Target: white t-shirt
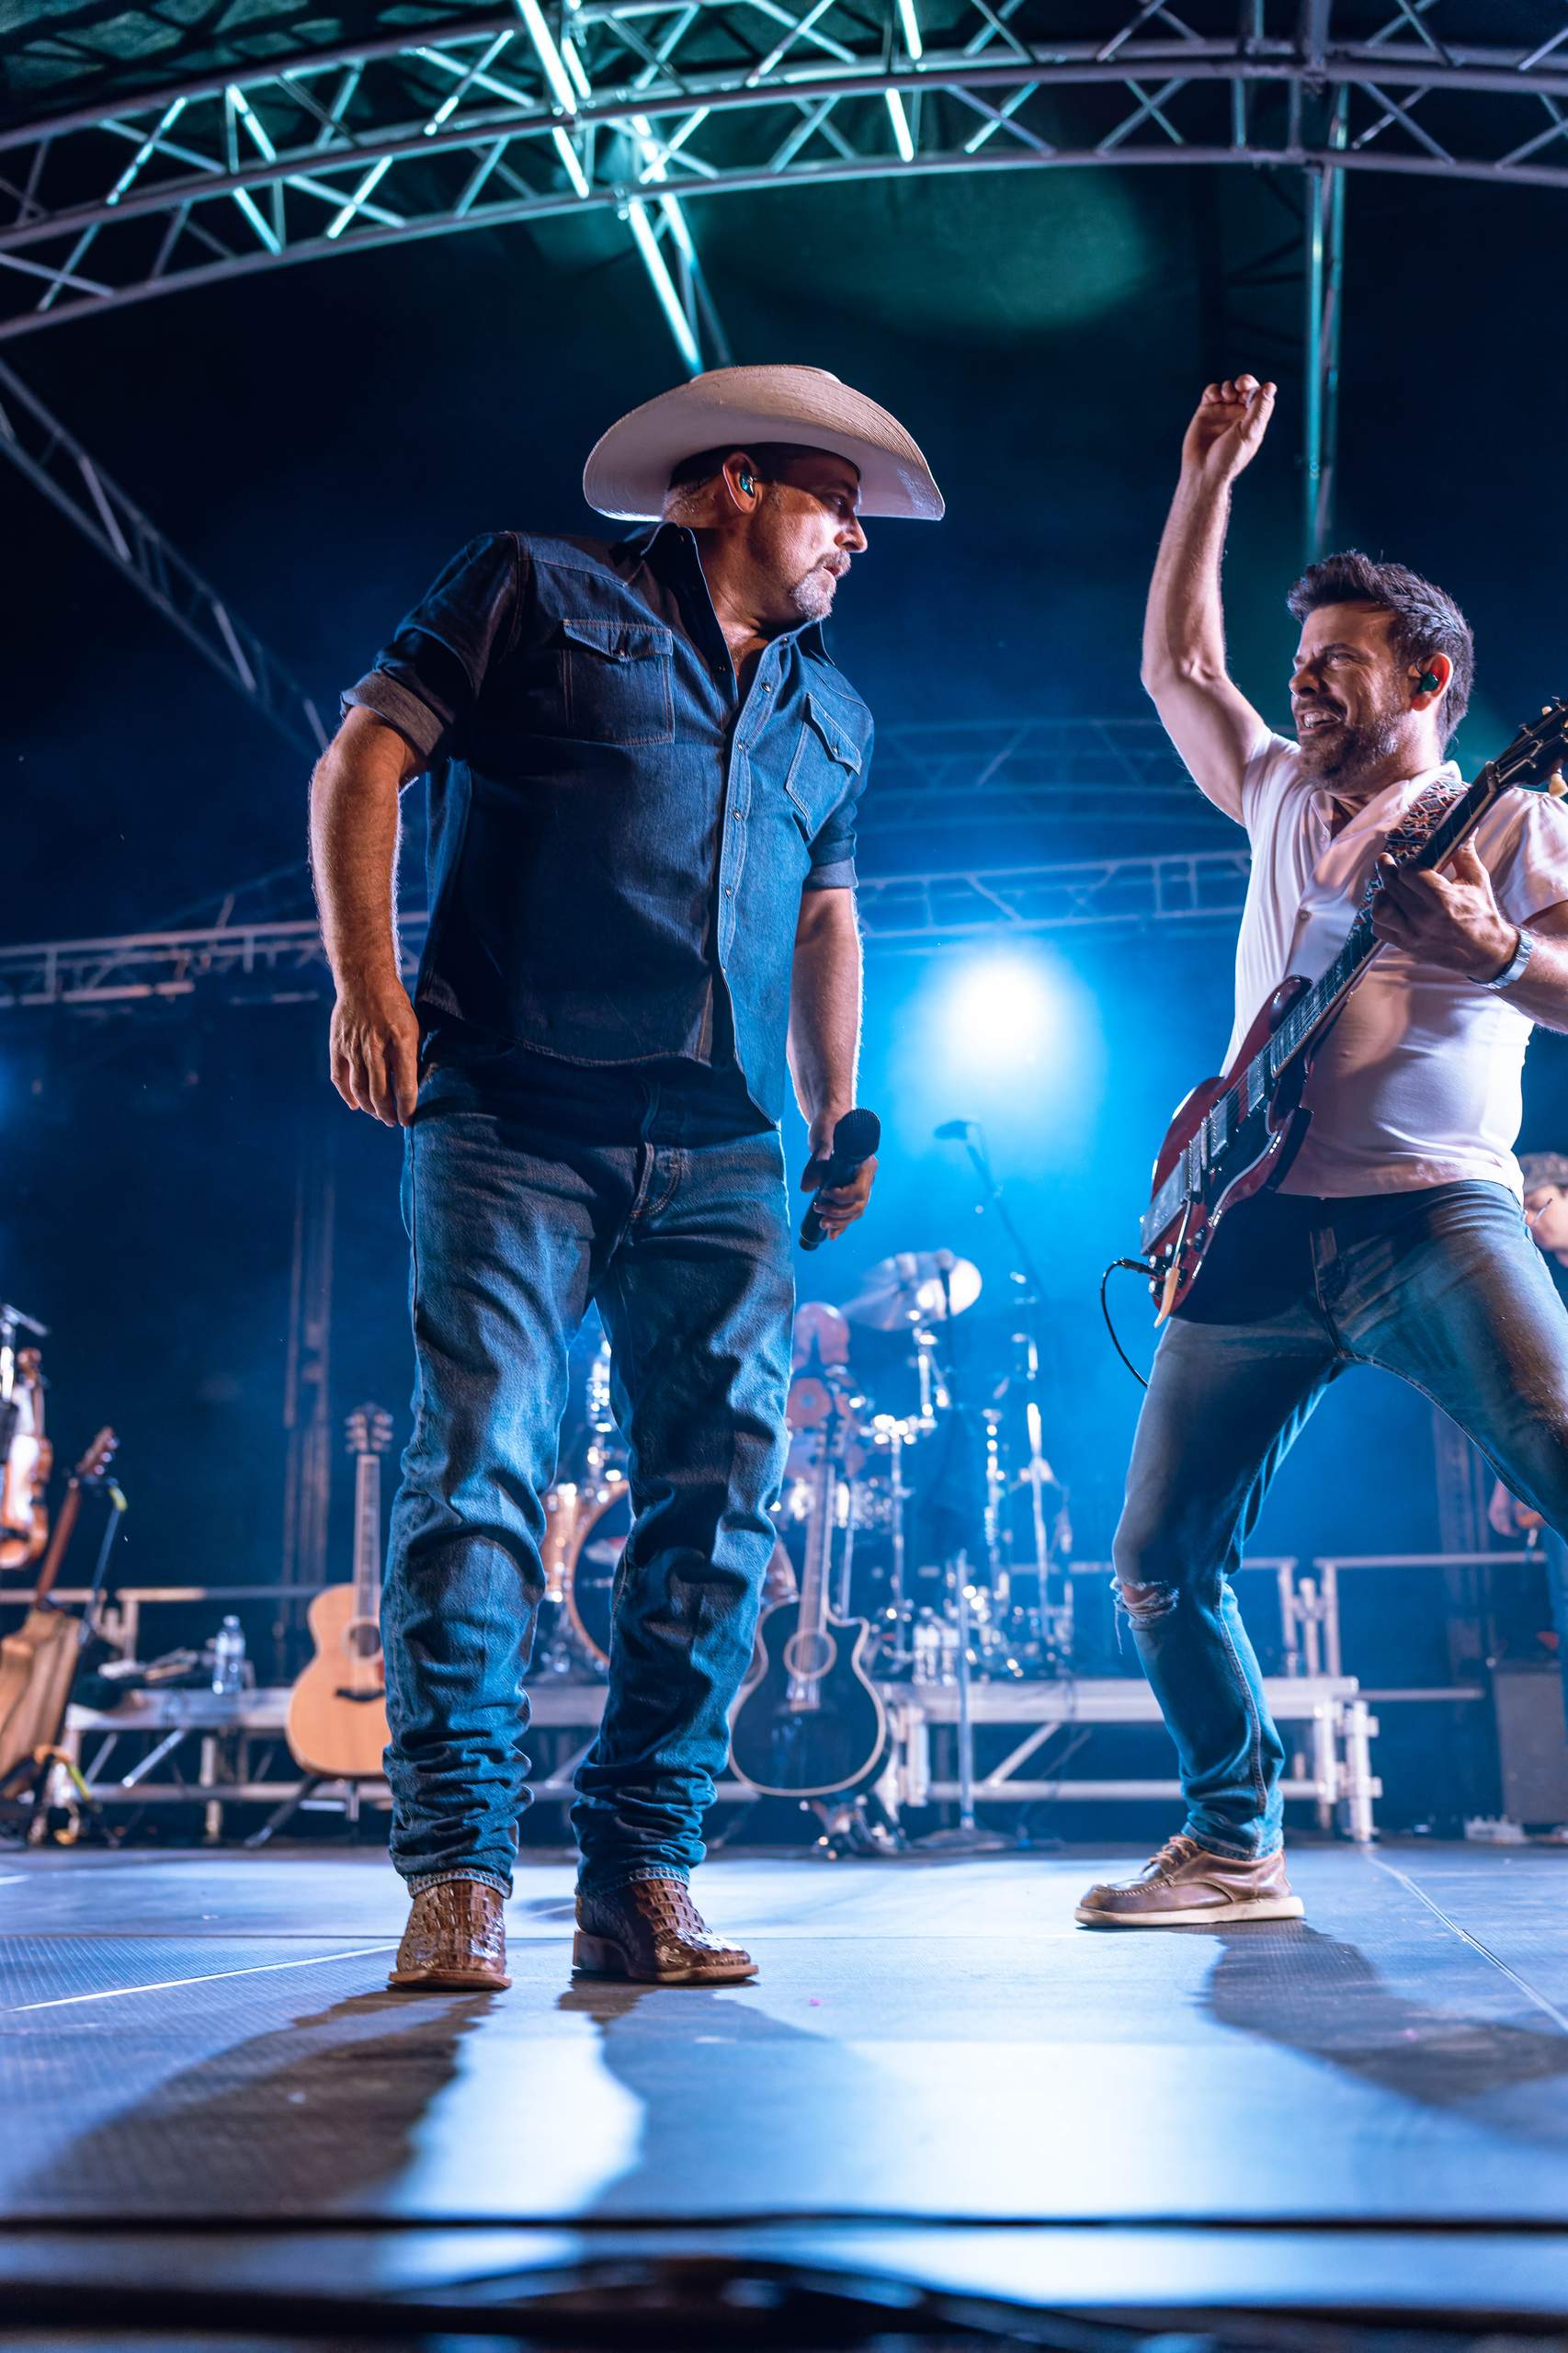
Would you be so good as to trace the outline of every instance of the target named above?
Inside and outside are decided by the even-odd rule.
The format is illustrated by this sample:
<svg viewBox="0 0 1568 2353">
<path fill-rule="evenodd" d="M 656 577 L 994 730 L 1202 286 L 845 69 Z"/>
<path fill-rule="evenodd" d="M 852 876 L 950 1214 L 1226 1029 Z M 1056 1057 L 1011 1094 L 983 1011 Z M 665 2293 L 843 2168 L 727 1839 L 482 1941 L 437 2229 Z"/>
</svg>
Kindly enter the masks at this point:
<svg viewBox="0 0 1568 2353">
<path fill-rule="evenodd" d="M 1486 1178 L 1522 1190 L 1513 1147 L 1522 1118 L 1520 1074 L 1532 1023 L 1515 1005 L 1453 972 L 1387 948 L 1366 972 L 1318 1054 L 1302 1099 L 1313 1114 L 1304 1142 L 1281 1187 L 1288 1193 L 1339 1197 L 1415 1188 L 1463 1178 Z M 1352 814 L 1337 835 L 1331 835 L 1332 794 L 1304 771 L 1297 745 L 1265 732 L 1244 770 L 1236 815 L 1250 835 L 1252 868 L 1236 952 L 1236 1020 L 1226 1059 L 1227 1069 L 1262 1006 L 1288 975 L 1319 978 L 1345 942 L 1375 857 L 1426 785 L 1460 773 L 1451 764 L 1389 788 Z M 1471 836 L 1509 922 L 1520 926 L 1568 897 L 1568 810 L 1543 794 L 1515 790 L 1506 794 Z"/>
</svg>

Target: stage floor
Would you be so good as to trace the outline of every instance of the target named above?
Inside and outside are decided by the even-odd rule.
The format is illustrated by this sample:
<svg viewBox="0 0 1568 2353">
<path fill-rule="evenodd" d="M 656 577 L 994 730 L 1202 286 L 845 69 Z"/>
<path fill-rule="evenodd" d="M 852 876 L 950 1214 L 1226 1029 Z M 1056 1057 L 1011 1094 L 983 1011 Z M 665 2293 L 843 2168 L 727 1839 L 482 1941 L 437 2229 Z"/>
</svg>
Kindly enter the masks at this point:
<svg viewBox="0 0 1568 2353">
<path fill-rule="evenodd" d="M 399 1996 L 383 1988 L 404 1904 L 380 1857 L 0 1853 L 0 2293 L 56 2273 L 154 2285 L 176 2270 L 218 2282 L 334 2276 L 358 2296 L 571 2267 L 588 2250 L 806 2261 L 1049 2304 L 1469 2302 L 1493 2313 L 1568 2311 L 1568 1852 L 1421 1846 L 1297 1850 L 1306 1923 L 1119 1936 L 1075 1929 L 1072 1904 L 1106 1856 L 865 1862 L 721 1859 L 701 1873 L 703 1908 L 759 1957 L 759 1983 L 721 1992 L 571 1984 L 571 1870 L 529 1864 L 508 1915 L 514 1989 L 506 1996 Z"/>
</svg>

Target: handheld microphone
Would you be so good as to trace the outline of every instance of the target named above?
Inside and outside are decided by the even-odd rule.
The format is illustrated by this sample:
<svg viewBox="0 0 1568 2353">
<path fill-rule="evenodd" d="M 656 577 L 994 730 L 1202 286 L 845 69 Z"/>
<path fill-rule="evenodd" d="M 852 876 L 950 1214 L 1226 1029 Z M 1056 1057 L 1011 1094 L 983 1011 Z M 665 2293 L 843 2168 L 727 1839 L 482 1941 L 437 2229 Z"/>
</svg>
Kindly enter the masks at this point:
<svg viewBox="0 0 1568 2353">
<path fill-rule="evenodd" d="M 869 1110 L 858 1107 L 845 1114 L 835 1124 L 832 1148 L 801 1222 L 799 1238 L 801 1249 L 813 1252 L 826 1237 L 817 1209 L 816 1195 L 852 1181 L 864 1164 L 877 1154 L 881 1137 L 880 1119 Z"/>
<path fill-rule="evenodd" d="M 936 1127 L 933 1132 L 935 1139 L 943 1141 L 964 1140 L 975 1123 L 966 1119 L 957 1119 L 946 1121 Z"/>
</svg>

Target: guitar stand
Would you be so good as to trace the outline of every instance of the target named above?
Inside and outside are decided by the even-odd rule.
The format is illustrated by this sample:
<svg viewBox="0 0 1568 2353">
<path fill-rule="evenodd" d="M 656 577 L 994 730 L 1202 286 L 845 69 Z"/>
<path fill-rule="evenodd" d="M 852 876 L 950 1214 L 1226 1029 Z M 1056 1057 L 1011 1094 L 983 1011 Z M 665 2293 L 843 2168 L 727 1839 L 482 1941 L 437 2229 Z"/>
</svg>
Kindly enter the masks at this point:
<svg viewBox="0 0 1568 2353">
<path fill-rule="evenodd" d="M 848 1856 L 859 1859 L 881 1859 L 907 1850 L 908 1842 L 874 1788 L 855 1797 L 808 1801 L 804 1804 L 822 1823 L 822 1834 L 810 1850 L 818 1859 L 835 1860 Z"/>
<path fill-rule="evenodd" d="M 289 1824 L 313 1796 L 325 1780 L 343 1778 L 310 1772 L 295 1790 L 288 1795 L 258 1830 L 244 1840 L 244 1848 L 252 1850 L 262 1847 Z M 360 1819 L 359 1781 L 348 1779 L 343 1814 L 352 1841 L 356 1841 Z"/>
</svg>

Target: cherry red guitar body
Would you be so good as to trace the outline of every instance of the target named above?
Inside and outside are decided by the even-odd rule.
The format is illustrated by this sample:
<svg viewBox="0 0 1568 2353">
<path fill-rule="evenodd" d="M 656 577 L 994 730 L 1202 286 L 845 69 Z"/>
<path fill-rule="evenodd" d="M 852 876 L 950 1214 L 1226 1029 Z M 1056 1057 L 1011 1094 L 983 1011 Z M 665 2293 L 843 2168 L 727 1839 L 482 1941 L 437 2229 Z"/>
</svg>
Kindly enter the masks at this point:
<svg viewBox="0 0 1568 2353">
<path fill-rule="evenodd" d="M 1252 1025 L 1224 1074 L 1200 1083 L 1183 1101 L 1170 1125 L 1154 1164 L 1152 1210 L 1143 1225 L 1143 1249 L 1156 1269 L 1153 1289 L 1162 1322 L 1185 1302 L 1197 1280 L 1220 1219 L 1231 1208 L 1282 1179 L 1300 1145 L 1312 1115 L 1300 1107 L 1310 1063 L 1308 1056 L 1298 1057 L 1277 1090 L 1259 1103 L 1237 1128 L 1222 1154 L 1204 1149 L 1204 1122 L 1240 1073 L 1263 1051 L 1278 1026 L 1311 984 L 1292 976 L 1276 991 Z M 1156 1221 L 1162 1189 L 1170 1182 L 1182 1196 L 1175 1215 Z"/>
</svg>

